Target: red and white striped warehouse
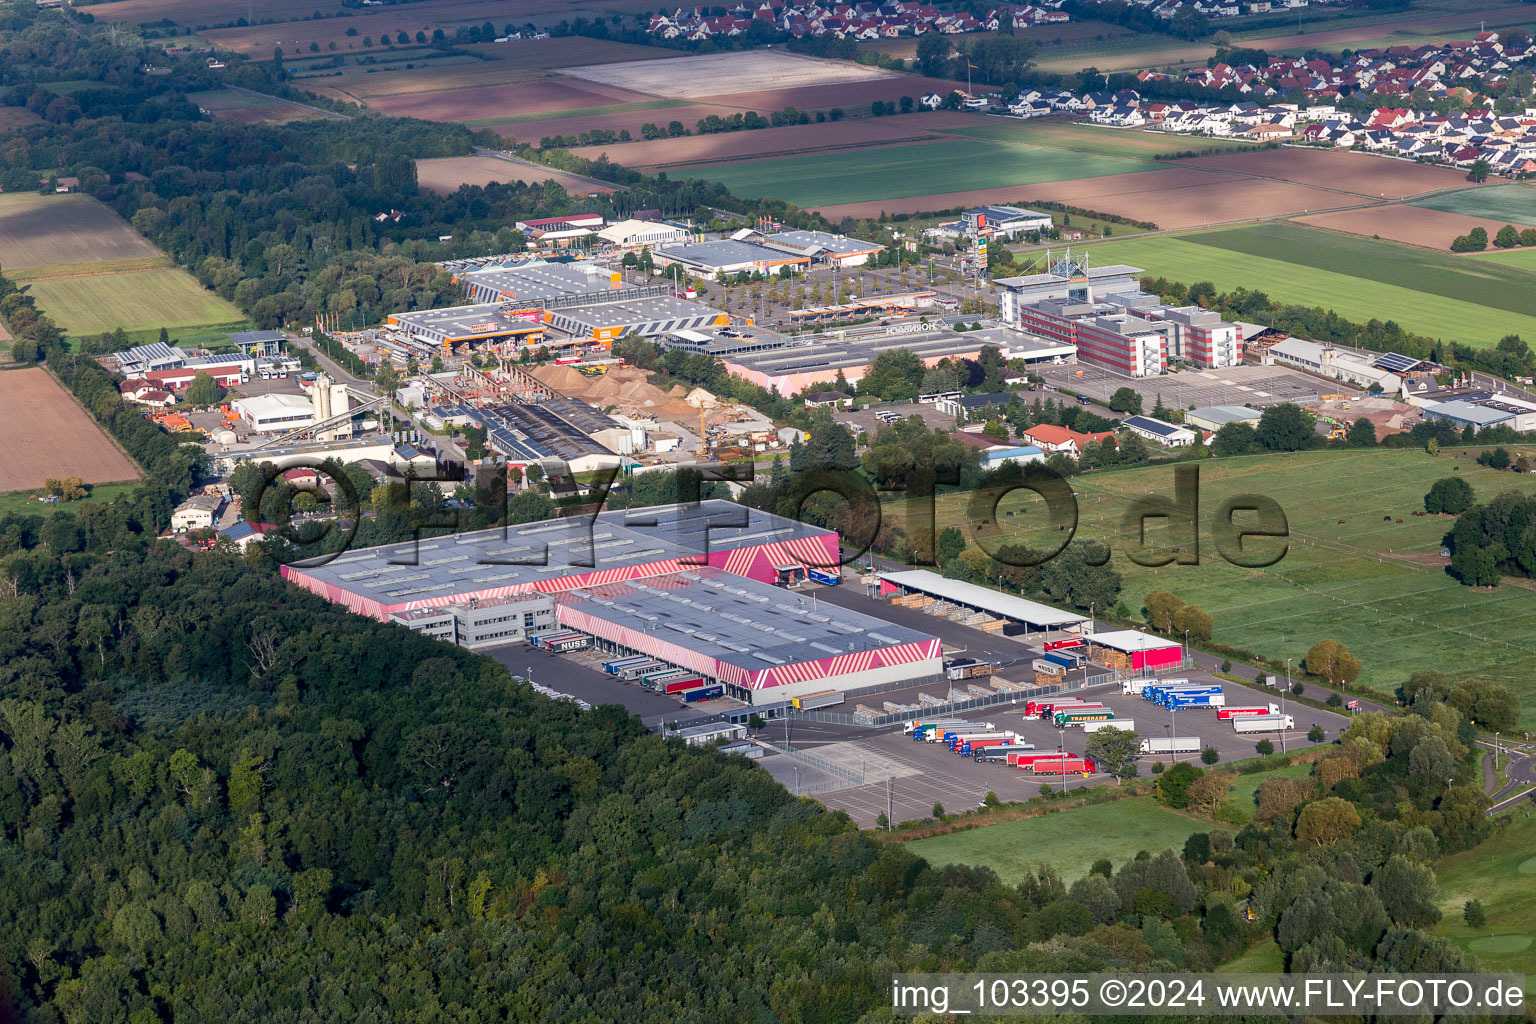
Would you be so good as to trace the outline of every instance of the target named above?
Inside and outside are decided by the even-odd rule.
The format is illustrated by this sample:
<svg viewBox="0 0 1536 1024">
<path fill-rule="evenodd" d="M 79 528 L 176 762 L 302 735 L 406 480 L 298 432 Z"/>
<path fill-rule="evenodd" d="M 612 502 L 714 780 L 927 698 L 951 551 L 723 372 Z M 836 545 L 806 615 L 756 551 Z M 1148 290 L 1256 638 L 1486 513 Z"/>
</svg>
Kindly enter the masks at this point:
<svg viewBox="0 0 1536 1024">
<path fill-rule="evenodd" d="M 710 568 L 565 591 L 556 598 L 555 617 L 561 625 L 698 673 L 725 685 L 731 694 L 750 703 L 784 700 L 825 689 L 857 689 L 893 682 L 928 679 L 942 673 L 942 646 L 936 638 L 834 605 Z"/>
<path fill-rule="evenodd" d="M 589 634 L 607 646 L 635 651 L 707 674 L 745 701 L 768 689 L 776 701 L 831 687 L 846 689 L 934 677 L 942 672 L 942 648 L 938 639 L 773 586 L 806 578 L 809 569 L 837 570 L 840 547 L 835 533 L 725 501 L 610 511 L 593 518 L 554 520 L 348 552 L 321 567 L 284 566 L 287 579 L 355 612 L 386 621 L 414 622 L 440 610 L 474 605 L 483 611 L 521 595 L 548 595 L 558 624 Z"/>
</svg>

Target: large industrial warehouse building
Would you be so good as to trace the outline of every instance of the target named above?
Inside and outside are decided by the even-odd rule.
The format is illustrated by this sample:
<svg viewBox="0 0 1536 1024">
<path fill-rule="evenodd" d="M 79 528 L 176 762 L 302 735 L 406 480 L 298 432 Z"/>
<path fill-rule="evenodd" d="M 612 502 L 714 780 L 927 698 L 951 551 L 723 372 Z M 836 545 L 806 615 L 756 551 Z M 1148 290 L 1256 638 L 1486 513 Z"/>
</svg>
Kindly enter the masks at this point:
<svg viewBox="0 0 1536 1024">
<path fill-rule="evenodd" d="M 498 599 L 529 591 L 548 593 L 699 568 L 706 564 L 751 579 L 773 584 L 790 575 L 803 579 L 806 566 L 834 566 L 840 561 L 836 533 L 716 499 L 698 504 L 606 511 L 591 519 L 557 519 L 348 552 L 324 565 L 306 568 L 288 565 L 281 571 L 293 582 L 361 614 L 387 621 L 391 613 L 469 601 Z"/>
<path fill-rule="evenodd" d="M 399 623 L 469 647 L 514 642 L 553 624 L 591 635 L 609 649 L 641 653 L 709 676 L 737 698 L 755 705 L 829 688 L 848 689 L 931 679 L 942 673 L 942 644 L 933 637 L 770 585 L 804 578 L 807 567 L 835 566 L 839 558 L 837 534 L 725 501 L 603 512 L 592 520 L 554 520 L 350 552 L 321 567 L 283 567 L 287 579 L 361 614 Z"/>
<path fill-rule="evenodd" d="M 848 690 L 935 677 L 942 672 L 942 644 L 936 638 L 828 603 L 814 604 L 808 599 L 715 569 L 702 569 L 568 591 L 557 597 L 555 615 L 561 625 L 596 636 L 625 651 L 635 651 L 696 672 L 724 684 L 729 694 L 749 703 L 786 700 L 802 694 L 832 688 Z"/>
</svg>

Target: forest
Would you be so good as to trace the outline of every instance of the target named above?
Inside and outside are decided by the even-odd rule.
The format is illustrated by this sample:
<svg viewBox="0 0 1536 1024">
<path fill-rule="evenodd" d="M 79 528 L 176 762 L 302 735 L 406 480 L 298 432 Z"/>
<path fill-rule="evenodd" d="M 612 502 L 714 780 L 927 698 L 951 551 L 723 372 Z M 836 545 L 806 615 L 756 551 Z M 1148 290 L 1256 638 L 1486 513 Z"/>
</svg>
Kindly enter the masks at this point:
<svg viewBox="0 0 1536 1024">
<path fill-rule="evenodd" d="M 312 1021 L 805 1022 L 886 1022 L 886 977 L 897 970 L 1205 970 L 1273 937 L 1293 970 L 1467 970 L 1475 962 L 1433 934 L 1436 856 L 1476 845 L 1492 828 L 1479 787 L 1437 780 L 1477 777 L 1475 735 L 1448 680 L 1416 677 L 1405 684 L 1403 715 L 1361 715 L 1309 775 L 1264 792 L 1255 823 L 1199 832 L 1181 850 L 1151 850 L 1067 886 L 1046 867 L 1009 886 L 988 869 L 938 868 L 784 788 L 749 761 L 654 736 L 616 704 L 589 710 L 539 696 L 495 661 L 344 610 L 285 583 L 267 546 L 194 552 L 158 535 L 202 471 L 201 452 L 124 405 L 112 376 L 47 333 L 32 339 L 46 366 L 145 469 L 145 480 L 122 501 L 0 517 L 0 1019 L 56 1024 Z M 24 5 L 0 15 L 4 97 L 33 105 L 41 83 L 82 75 L 137 96 L 82 91 L 0 148 L 0 161 L 31 189 L 41 168 L 68 168 L 186 266 L 266 319 L 435 298 L 443 283 L 418 256 L 427 234 L 452 223 L 490 246 L 511 215 L 570 204 L 568 195 L 518 186 L 417 197 L 409 156 L 463 152 L 464 130 L 384 118 L 238 130 L 189 117 L 169 82 L 140 75 L 138 55 Z M 449 510 L 445 487 L 371 486 L 337 466 L 363 543 L 394 539 Z M 996 484 L 955 441 L 910 424 L 878 437 L 863 471 L 878 479 L 905 474 L 907 457 Z M 467 481 L 471 524 L 548 518 L 554 500 L 535 489 L 506 502 L 501 481 Z M 853 438 L 829 420 L 806 418 L 809 436 L 789 454 L 796 471 L 854 469 Z M 710 365 L 645 353 L 655 372 L 742 389 Z M 256 465 L 231 482 L 255 506 L 293 501 Z M 793 497 L 783 467 L 742 496 L 774 508 Z M 637 483 L 628 502 L 667 501 L 686 480 Z M 370 216 L 381 203 L 404 204 L 402 223 L 379 228 Z M 916 387 L 914 367 L 892 361 L 890 386 Z"/>
</svg>

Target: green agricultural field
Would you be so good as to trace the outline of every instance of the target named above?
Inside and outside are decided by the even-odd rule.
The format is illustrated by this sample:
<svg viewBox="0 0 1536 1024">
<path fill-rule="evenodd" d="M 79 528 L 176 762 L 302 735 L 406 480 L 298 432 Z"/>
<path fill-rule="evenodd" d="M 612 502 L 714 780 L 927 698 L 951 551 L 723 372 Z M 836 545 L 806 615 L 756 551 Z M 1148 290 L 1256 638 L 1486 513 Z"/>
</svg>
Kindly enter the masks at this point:
<svg viewBox="0 0 1536 1024">
<path fill-rule="evenodd" d="M 1246 286 L 1281 301 L 1326 307 L 1356 322 L 1392 319 L 1410 331 L 1433 337 L 1491 346 L 1507 333 L 1536 339 L 1536 275 L 1516 267 L 1459 258 L 1411 247 L 1285 224 L 1266 225 L 1096 243 L 1091 249 L 1094 259 L 1103 264 L 1124 263 L 1142 267 L 1150 274 L 1186 282 L 1210 279 L 1220 291 Z"/>
<path fill-rule="evenodd" d="M 1162 809 L 1149 797 L 1137 797 L 906 842 L 906 848 L 937 866 L 955 863 L 993 868 L 1004 883 L 1017 884 L 1028 871 L 1043 863 L 1052 867 L 1069 883 L 1087 875 L 1094 860 L 1108 857 L 1117 869 L 1143 849 L 1154 854 L 1170 847 L 1179 853 L 1189 835 L 1210 829 L 1196 820 Z"/>
<path fill-rule="evenodd" d="M 671 172 L 672 178 L 691 177 L 722 182 L 737 195 L 754 198 L 769 195 L 806 207 L 1012 186 L 1151 170 L 1160 167 L 1156 162 L 979 139 L 971 139 L 885 147 L 851 152 L 677 169 Z"/>
<path fill-rule="evenodd" d="M 29 283 L 30 292 L 37 302 L 68 335 L 79 336 L 111 331 L 120 326 L 129 331 L 187 328 L 242 323 L 246 319 L 238 309 L 202 287 L 193 277 L 178 268 L 163 268 L 131 273 L 112 273 L 38 279 Z"/>
<path fill-rule="evenodd" d="M 1466 257 L 1480 263 L 1491 263 L 1526 271 L 1536 273 L 1536 248 L 1517 248 L 1508 250 L 1491 250 L 1486 253 L 1477 254 Z"/>
<path fill-rule="evenodd" d="M 1449 193 L 1424 199 L 1411 204 L 1418 207 L 1501 221 L 1518 225 L 1536 226 L 1536 186 L 1512 183 Z"/>
<path fill-rule="evenodd" d="M 1107 541 L 1114 549 L 1111 565 L 1124 576 L 1123 602 L 1134 614 L 1150 591 L 1168 591 L 1214 616 L 1216 639 L 1278 660 L 1291 657 L 1297 665 L 1314 642 L 1327 637 L 1343 643 L 1364 661 L 1363 683 L 1389 689 L 1416 670 L 1428 668 L 1500 681 L 1523 697 L 1523 722 L 1536 727 L 1536 591 L 1508 584 L 1491 591 L 1470 591 L 1445 573 L 1437 554 L 1451 519 L 1413 516 L 1434 479 L 1455 474 L 1465 477 L 1481 500 L 1506 490 L 1536 493 L 1536 476 L 1496 471 L 1475 465 L 1476 450 L 1453 447 L 1436 458 L 1417 450 L 1368 450 L 1237 457 L 1200 462 L 1200 564 L 1145 569 L 1126 558 L 1122 522 L 1133 498 L 1153 493 L 1172 496 L 1173 468 L 1166 465 L 1072 477 L 1079 510 L 1078 537 Z M 1211 542 L 1210 517 L 1225 499 L 1245 492 L 1272 496 L 1285 512 L 1291 534 L 1283 559 L 1267 569 L 1243 569 L 1222 561 Z M 939 502 L 938 525 L 962 525 L 969 518 L 960 496 Z M 1002 516 L 1007 541 L 1031 544 L 1030 533 Z M 1033 539 L 1033 547 L 1046 551 L 1061 541 L 1054 530 Z M 1001 504 L 999 514 L 1026 507 L 1021 490 Z M 1165 532 L 1148 524 L 1149 543 L 1165 545 Z"/>
<path fill-rule="evenodd" d="M 1150 157 L 1198 149 L 1217 148 L 1238 151 L 1252 147 L 1233 140 L 1213 139 L 1196 140 L 1164 133 L 1112 128 L 1053 120 L 1022 120 L 1010 118 L 989 117 L 972 125 L 941 129 L 945 133 L 968 137 L 1117 157 Z"/>
<path fill-rule="evenodd" d="M 1515 812 L 1502 832 L 1474 849 L 1445 857 L 1436 866 L 1442 922 L 1433 930 L 1477 957 L 1483 971 L 1527 973 L 1527 996 L 1536 991 L 1536 975 L 1532 975 L 1532 965 L 1536 963 L 1536 838 L 1536 816 L 1528 803 Z M 1462 910 L 1467 900 L 1474 898 L 1481 900 L 1488 920 L 1486 926 L 1475 931 L 1465 923 Z"/>
</svg>

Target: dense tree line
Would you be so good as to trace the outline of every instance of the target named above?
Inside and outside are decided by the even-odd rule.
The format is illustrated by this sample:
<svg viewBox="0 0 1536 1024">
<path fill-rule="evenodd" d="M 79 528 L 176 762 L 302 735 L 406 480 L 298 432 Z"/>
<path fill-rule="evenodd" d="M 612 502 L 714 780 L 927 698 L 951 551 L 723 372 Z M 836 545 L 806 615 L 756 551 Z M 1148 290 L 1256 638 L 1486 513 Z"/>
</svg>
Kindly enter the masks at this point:
<svg viewBox="0 0 1536 1024">
<path fill-rule="evenodd" d="M 1486 502 L 1472 505 L 1461 511 L 1454 526 L 1446 535 L 1444 543 L 1452 552 L 1451 573 L 1468 586 L 1495 586 L 1502 575 L 1523 578 L 1536 577 L 1536 500 L 1513 490 L 1498 495 Z"/>
<path fill-rule="evenodd" d="M 40 358 L 45 348 L 57 345 L 63 338 L 62 332 L 47 314 L 36 307 L 35 299 L 29 294 L 18 289 L 15 283 L 0 272 L 0 319 L 8 328 L 13 340 L 6 355 L 13 361 L 19 363 L 34 363 Z"/>
</svg>

